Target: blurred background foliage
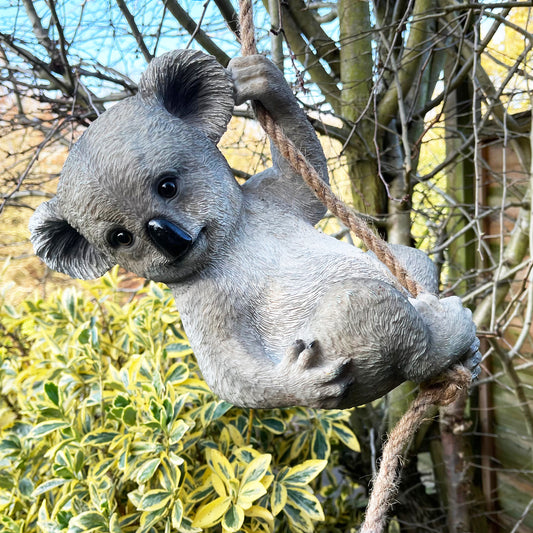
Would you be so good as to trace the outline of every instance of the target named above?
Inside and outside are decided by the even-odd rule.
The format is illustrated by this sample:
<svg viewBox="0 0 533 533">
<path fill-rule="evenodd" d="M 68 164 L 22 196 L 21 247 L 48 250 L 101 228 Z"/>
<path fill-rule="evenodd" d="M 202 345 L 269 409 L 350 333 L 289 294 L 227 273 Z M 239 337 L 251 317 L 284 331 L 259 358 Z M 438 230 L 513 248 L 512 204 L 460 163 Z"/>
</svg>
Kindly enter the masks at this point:
<svg viewBox="0 0 533 533">
<path fill-rule="evenodd" d="M 250 410 L 236 408 L 216 398 L 203 381 L 183 331 L 169 291 L 153 283 L 136 291 L 120 291 L 116 269 L 96 283 L 79 290 L 68 288 L 45 299 L 28 300 L 16 308 L 3 300 L 1 309 L 3 346 L 0 350 L 0 384 L 3 396 L 0 414 L 0 530 L 16 533 L 36 531 L 59 532 L 242 531 L 312 531 L 315 520 L 325 521 L 323 506 L 328 510 L 328 519 L 319 527 L 356 520 L 366 499 L 357 485 L 338 482 L 339 455 L 345 451 L 358 452 L 358 443 L 349 425 L 349 412 L 302 409 Z"/>
</svg>

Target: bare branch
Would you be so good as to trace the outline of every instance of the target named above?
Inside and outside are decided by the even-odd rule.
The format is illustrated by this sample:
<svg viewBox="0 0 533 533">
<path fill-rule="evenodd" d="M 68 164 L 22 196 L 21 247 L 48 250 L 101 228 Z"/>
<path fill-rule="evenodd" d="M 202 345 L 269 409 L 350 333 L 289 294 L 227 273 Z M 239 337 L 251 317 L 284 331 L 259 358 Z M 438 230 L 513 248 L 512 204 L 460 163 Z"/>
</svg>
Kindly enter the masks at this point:
<svg viewBox="0 0 533 533">
<path fill-rule="evenodd" d="M 340 60 L 339 51 L 333 39 L 328 36 L 319 23 L 308 8 L 303 0 L 288 0 L 288 7 L 295 21 L 299 26 L 300 30 L 305 36 L 309 43 L 316 51 L 317 56 L 326 61 L 337 79 L 340 77 Z"/>
<path fill-rule="evenodd" d="M 432 4 L 431 0 L 415 0 L 414 5 L 411 27 L 409 32 L 409 36 L 405 48 L 405 52 L 397 69 L 398 83 L 391 85 L 386 93 L 381 100 L 378 107 L 378 123 L 383 124 L 388 124 L 398 110 L 399 94 L 400 90 L 404 95 L 413 82 L 418 69 L 424 48 L 431 42 L 428 38 L 427 26 L 428 20 L 424 16 L 430 9 Z"/>
<path fill-rule="evenodd" d="M 233 7 L 230 0 L 214 0 L 214 1 L 232 33 L 234 34 L 238 41 L 240 41 L 240 37 L 239 18 L 237 13 Z"/>
<path fill-rule="evenodd" d="M 144 57 L 146 62 L 149 63 L 153 57 L 146 46 L 142 35 L 138 28 L 134 18 L 128 8 L 124 0 L 116 0 L 118 6 L 125 18 L 139 47 L 140 50 Z"/>
<path fill-rule="evenodd" d="M 216 57 L 219 62 L 224 66 L 228 64 L 231 58 L 213 42 L 204 31 L 198 28 L 196 23 L 189 15 L 179 4 L 176 0 L 163 0 L 164 4 L 176 19 L 190 34 L 195 36 L 195 40 L 209 53 Z"/>
</svg>

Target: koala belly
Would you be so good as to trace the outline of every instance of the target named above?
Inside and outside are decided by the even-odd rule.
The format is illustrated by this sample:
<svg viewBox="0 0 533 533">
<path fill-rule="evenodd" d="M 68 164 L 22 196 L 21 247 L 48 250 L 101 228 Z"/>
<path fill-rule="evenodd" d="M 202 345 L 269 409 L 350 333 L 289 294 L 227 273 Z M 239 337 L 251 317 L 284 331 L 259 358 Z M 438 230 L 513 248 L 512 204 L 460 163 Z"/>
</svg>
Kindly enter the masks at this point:
<svg viewBox="0 0 533 533">
<path fill-rule="evenodd" d="M 251 326 L 261 339 L 266 355 L 274 362 L 280 362 L 286 352 L 297 339 L 309 343 L 317 339 L 318 332 L 323 333 L 319 336 L 324 338 L 338 336 L 343 337 L 348 333 L 346 325 L 347 314 L 339 311 L 339 305 L 344 308 L 354 308 L 351 302 L 336 302 L 343 297 L 339 286 L 345 287 L 348 295 L 356 293 L 359 280 L 347 279 L 340 281 L 344 276 L 328 268 L 313 270 L 313 265 L 306 265 L 271 277 L 256 285 L 258 289 L 255 294 L 248 293 L 250 309 L 245 315 L 251 319 Z M 300 273 L 305 272 L 305 279 Z"/>
<path fill-rule="evenodd" d="M 300 292 L 295 285 L 282 287 L 276 286 L 268 291 L 263 291 L 261 305 L 255 308 L 254 327 L 262 339 L 266 354 L 274 361 L 280 361 L 287 349 L 298 340 L 303 340 L 306 345 L 318 340 L 324 359 L 346 359 L 357 358 L 361 364 L 365 357 L 375 361 L 377 354 L 395 353 L 394 338 L 408 336 L 405 331 L 398 333 L 394 328 L 404 326 L 406 321 L 403 315 L 415 312 L 402 294 L 382 279 L 358 278 L 351 277 L 342 279 L 322 280 Z"/>
</svg>

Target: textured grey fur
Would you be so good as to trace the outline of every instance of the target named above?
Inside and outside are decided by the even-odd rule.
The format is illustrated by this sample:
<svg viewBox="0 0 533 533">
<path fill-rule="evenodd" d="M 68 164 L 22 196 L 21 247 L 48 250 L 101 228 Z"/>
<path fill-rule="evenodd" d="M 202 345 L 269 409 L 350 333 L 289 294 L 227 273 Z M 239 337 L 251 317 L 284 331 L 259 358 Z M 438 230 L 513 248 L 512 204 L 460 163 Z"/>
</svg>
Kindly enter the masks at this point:
<svg viewBox="0 0 533 533">
<path fill-rule="evenodd" d="M 78 278 L 98 277 L 116 263 L 141 276 L 165 283 L 171 288 L 185 328 L 206 381 L 222 398 L 239 405 L 255 407 L 302 405 L 317 407 L 348 407 L 376 399 L 405 380 L 423 381 L 462 359 L 476 374 L 480 356 L 471 315 L 456 297 L 438 299 L 435 269 L 425 254 L 409 248 L 393 247 L 394 252 L 429 292 L 416 299 L 408 299 L 384 266 L 372 255 L 321 233 L 313 227 L 325 211 L 303 182 L 274 151 L 274 165 L 239 187 L 216 144 L 227 126 L 234 104 L 250 99 L 260 100 L 326 180 L 326 161 L 315 134 L 280 72 L 261 55 L 232 60 L 226 72 L 214 59 L 199 52 L 175 51 L 153 61 L 141 80 L 139 94 L 117 104 L 97 119 L 72 149 L 63 170 L 56 198 L 38 208 L 30 224 L 35 251 L 50 267 Z M 180 189 L 174 198 L 163 197 L 158 184 L 168 175 Z M 116 245 L 116 237 L 134 242 Z"/>
</svg>

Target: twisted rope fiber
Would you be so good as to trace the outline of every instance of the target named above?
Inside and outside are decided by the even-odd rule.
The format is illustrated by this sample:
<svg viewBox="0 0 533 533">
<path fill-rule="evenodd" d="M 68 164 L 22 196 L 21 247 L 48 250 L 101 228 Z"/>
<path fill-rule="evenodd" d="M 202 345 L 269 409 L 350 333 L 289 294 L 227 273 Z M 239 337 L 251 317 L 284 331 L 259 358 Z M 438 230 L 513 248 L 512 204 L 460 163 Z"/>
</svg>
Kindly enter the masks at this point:
<svg viewBox="0 0 533 533">
<path fill-rule="evenodd" d="M 435 380 L 422 386 L 420 393 L 389 435 L 383 450 L 378 474 L 374 480 L 373 486 L 362 527 L 359 533 L 381 533 L 386 525 L 386 516 L 397 489 L 401 456 L 407 448 L 413 434 L 417 431 L 433 405 L 445 406 L 453 402 L 468 390 L 471 379 L 471 373 L 459 365 L 446 371 Z M 423 287 L 413 279 L 392 253 L 386 243 L 368 227 L 365 221 L 335 195 L 327 183 L 322 180 L 319 175 L 302 153 L 284 134 L 280 126 L 276 124 L 264 106 L 258 102 L 253 102 L 253 107 L 258 120 L 281 154 L 290 164 L 295 172 L 299 173 L 318 199 L 356 235 L 390 270 L 404 288 L 414 297 L 425 291 Z M 243 56 L 256 54 L 252 6 L 251 0 L 239 0 L 240 10 L 241 46 Z"/>
<path fill-rule="evenodd" d="M 442 374 L 437 381 L 425 386 L 390 434 L 383 450 L 378 474 L 374 481 L 363 524 L 359 533 L 376 533 L 384 531 L 386 524 L 387 512 L 397 491 L 401 456 L 413 436 L 426 418 L 428 412 L 433 405 L 445 406 L 450 404 L 469 388 L 471 377 L 470 372 L 463 368 L 459 367 L 449 370 Z"/>
</svg>

